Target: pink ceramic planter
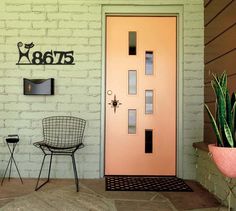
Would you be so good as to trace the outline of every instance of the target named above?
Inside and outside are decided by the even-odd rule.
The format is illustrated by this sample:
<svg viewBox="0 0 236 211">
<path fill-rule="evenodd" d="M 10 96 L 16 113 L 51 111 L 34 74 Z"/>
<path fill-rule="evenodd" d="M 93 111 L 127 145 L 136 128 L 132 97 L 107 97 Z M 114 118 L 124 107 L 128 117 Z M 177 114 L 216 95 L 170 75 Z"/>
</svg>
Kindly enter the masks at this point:
<svg viewBox="0 0 236 211">
<path fill-rule="evenodd" d="M 214 161 L 219 170 L 226 176 L 230 178 L 236 178 L 236 148 L 217 147 L 215 144 L 209 144 L 208 147 Z"/>
</svg>

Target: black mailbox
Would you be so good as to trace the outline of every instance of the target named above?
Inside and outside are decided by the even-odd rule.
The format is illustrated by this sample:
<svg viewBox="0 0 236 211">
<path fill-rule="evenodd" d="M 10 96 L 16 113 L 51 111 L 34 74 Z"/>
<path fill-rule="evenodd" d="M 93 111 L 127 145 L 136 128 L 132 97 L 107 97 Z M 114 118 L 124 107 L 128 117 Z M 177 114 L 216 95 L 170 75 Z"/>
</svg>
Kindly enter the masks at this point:
<svg viewBox="0 0 236 211">
<path fill-rule="evenodd" d="M 28 79 L 24 78 L 24 95 L 54 95 L 54 80 L 53 78 L 45 79 Z"/>
</svg>

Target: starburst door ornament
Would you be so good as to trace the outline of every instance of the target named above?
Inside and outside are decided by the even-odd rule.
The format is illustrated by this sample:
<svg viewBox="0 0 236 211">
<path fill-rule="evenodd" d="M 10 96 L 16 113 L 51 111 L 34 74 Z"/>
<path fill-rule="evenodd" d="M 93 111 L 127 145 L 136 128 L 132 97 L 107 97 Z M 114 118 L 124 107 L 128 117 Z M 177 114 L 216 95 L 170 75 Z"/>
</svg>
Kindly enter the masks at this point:
<svg viewBox="0 0 236 211">
<path fill-rule="evenodd" d="M 116 99 L 116 95 L 114 95 L 114 99 L 110 101 L 112 102 L 108 103 L 110 105 L 111 105 L 112 108 L 114 108 L 114 113 L 116 113 L 116 108 L 118 108 L 120 104 L 121 105 L 123 104 L 119 102 L 120 101 Z"/>
</svg>

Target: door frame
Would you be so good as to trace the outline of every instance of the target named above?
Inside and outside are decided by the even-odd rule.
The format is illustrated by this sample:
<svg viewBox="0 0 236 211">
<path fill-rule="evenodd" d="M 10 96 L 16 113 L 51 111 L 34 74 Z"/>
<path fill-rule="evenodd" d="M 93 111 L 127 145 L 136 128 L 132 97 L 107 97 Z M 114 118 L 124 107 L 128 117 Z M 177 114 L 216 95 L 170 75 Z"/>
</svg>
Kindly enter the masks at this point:
<svg viewBox="0 0 236 211">
<path fill-rule="evenodd" d="M 106 108 L 105 103 L 106 95 L 105 90 L 106 92 L 106 17 L 109 16 L 151 16 L 173 16 L 177 17 L 177 41 L 176 39 L 177 46 L 176 51 L 177 49 L 176 72 L 176 109 L 176 176 L 182 178 L 183 178 L 183 119 L 183 39 L 182 41 L 183 33 L 183 5 L 160 5 L 136 6 L 138 5 L 132 6 L 106 5 L 102 5 L 102 76 L 101 81 L 101 116 L 100 147 L 100 178 L 104 177 L 105 168 L 105 133 L 106 127 L 105 122 Z"/>
</svg>

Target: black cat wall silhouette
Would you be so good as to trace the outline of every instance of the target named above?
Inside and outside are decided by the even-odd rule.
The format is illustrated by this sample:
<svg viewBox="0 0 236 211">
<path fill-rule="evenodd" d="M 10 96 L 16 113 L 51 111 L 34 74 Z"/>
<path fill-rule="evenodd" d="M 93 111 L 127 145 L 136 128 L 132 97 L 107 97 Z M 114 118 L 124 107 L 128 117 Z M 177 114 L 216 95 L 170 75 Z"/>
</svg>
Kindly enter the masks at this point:
<svg viewBox="0 0 236 211">
<path fill-rule="evenodd" d="M 22 46 L 23 48 L 23 44 L 22 42 L 18 42 L 17 45 L 19 53 L 19 58 L 17 64 L 19 64 L 22 58 L 25 57 L 26 57 L 26 58 L 29 62 L 30 64 L 31 62 L 29 58 L 29 53 L 30 49 L 34 47 L 34 46 L 33 42 L 24 45 L 24 49 L 25 49 L 23 53 Z"/>
</svg>

